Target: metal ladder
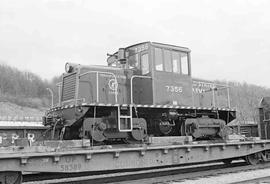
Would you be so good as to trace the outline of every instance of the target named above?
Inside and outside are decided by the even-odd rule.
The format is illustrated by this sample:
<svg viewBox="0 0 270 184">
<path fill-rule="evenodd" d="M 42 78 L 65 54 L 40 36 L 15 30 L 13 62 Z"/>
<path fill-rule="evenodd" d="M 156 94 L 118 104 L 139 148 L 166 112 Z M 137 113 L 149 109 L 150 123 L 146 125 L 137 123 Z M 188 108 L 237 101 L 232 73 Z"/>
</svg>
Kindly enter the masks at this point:
<svg viewBox="0 0 270 184">
<path fill-rule="evenodd" d="M 131 132 L 133 130 L 132 115 L 132 105 L 123 106 L 119 105 L 118 108 L 118 128 L 119 132 Z"/>
</svg>

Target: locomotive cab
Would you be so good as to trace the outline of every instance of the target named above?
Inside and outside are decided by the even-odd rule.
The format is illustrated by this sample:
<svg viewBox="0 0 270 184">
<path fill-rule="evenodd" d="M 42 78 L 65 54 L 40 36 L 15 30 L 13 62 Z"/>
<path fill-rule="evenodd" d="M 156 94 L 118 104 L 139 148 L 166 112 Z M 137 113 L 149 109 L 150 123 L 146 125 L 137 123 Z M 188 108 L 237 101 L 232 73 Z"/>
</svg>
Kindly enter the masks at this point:
<svg viewBox="0 0 270 184">
<path fill-rule="evenodd" d="M 154 104 L 171 105 L 183 105 L 188 106 L 192 105 L 192 82 L 191 78 L 190 57 L 190 51 L 188 48 L 162 44 L 156 43 L 152 43 L 151 49 L 152 63 L 152 77 L 154 78 L 153 83 L 154 88 L 153 93 Z"/>
<path fill-rule="evenodd" d="M 164 44 L 152 42 L 146 42 L 134 45 L 126 48 L 125 51 L 125 62 L 121 64 L 118 59 L 120 51 L 107 59 L 109 66 L 121 67 L 133 70 L 134 74 L 130 80 L 131 86 L 131 104 L 135 104 L 174 105 L 192 105 L 192 89 L 190 57 L 190 51 L 188 48 Z"/>
</svg>

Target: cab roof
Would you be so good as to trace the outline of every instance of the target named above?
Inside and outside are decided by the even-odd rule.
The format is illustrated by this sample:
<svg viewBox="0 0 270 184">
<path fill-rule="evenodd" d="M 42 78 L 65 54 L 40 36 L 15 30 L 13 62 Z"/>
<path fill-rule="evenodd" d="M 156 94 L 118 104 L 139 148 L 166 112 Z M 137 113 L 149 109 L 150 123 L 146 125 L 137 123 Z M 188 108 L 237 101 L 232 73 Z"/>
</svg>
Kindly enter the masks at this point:
<svg viewBox="0 0 270 184">
<path fill-rule="evenodd" d="M 136 43 L 138 44 L 131 45 L 125 48 L 125 49 L 129 49 L 128 48 L 143 44 L 147 44 L 146 43 L 150 44 L 154 46 L 165 48 L 176 50 L 184 51 L 187 52 L 191 52 L 191 50 L 189 48 L 185 47 L 179 46 L 168 44 L 161 43 L 155 42 L 145 41 L 147 42 Z"/>
</svg>

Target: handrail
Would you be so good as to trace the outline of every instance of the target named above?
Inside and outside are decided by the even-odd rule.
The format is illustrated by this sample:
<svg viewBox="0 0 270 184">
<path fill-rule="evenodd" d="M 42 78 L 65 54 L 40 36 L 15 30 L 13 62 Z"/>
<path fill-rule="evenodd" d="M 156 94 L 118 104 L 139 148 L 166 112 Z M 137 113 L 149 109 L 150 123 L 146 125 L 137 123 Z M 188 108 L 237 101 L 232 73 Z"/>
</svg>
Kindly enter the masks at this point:
<svg viewBox="0 0 270 184">
<path fill-rule="evenodd" d="M 131 78 L 131 89 L 130 87 L 131 91 L 131 96 L 130 94 L 131 98 L 130 96 L 131 100 L 131 104 L 135 103 L 133 101 L 133 79 L 136 78 L 147 78 L 152 79 L 152 77 L 148 76 L 147 76 L 133 75 Z"/>
<path fill-rule="evenodd" d="M 228 86 L 227 89 L 227 96 L 228 108 L 231 108 L 230 97 L 230 86 Z"/>
<path fill-rule="evenodd" d="M 118 91 L 117 87 L 118 89 L 118 84 L 117 79 L 114 73 L 109 72 L 95 71 L 89 71 L 87 72 L 86 72 L 82 74 L 79 75 L 79 77 L 89 74 L 94 73 L 96 73 L 96 87 L 97 91 L 96 91 L 97 93 L 96 97 L 97 97 L 96 101 L 99 102 L 99 74 L 107 74 L 112 75 L 116 83 L 115 94 L 115 102 L 116 104 L 118 100 L 117 99 Z"/>
<path fill-rule="evenodd" d="M 64 82 L 60 82 L 56 84 L 58 91 L 58 101 L 60 107 L 61 104 L 61 91 L 62 83 Z"/>
<path fill-rule="evenodd" d="M 210 89 L 204 92 L 212 92 L 212 96 L 213 106 L 214 107 L 216 106 L 215 101 L 216 101 L 215 94 L 216 96 L 215 91 L 222 90 L 226 89 L 227 91 L 227 104 L 228 108 L 231 108 L 230 99 L 230 87 L 229 85 L 219 84 L 207 82 L 199 81 L 192 81 L 192 83 L 204 84 L 209 85 L 209 87 Z"/>
</svg>

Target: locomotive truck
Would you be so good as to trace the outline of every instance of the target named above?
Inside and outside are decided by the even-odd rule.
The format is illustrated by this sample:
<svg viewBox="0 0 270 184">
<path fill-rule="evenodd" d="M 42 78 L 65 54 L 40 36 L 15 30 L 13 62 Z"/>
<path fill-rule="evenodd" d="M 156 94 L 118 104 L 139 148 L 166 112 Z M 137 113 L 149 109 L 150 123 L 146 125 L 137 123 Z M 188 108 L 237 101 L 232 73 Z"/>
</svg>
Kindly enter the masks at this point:
<svg viewBox="0 0 270 184">
<path fill-rule="evenodd" d="M 59 89 L 60 98 L 58 104 L 47 112 L 44 118 L 44 125 L 51 127 L 51 135 L 52 139 L 61 139 L 65 140 L 87 138 L 91 139 L 94 143 L 118 142 L 122 141 L 130 143 L 137 142 L 146 142 L 152 136 L 156 137 L 165 136 L 191 136 L 196 139 L 222 139 L 226 134 L 226 125 L 236 117 L 235 110 L 230 108 L 230 104 L 229 93 L 218 102 L 217 95 L 218 91 L 228 92 L 228 86 L 209 83 L 193 79 L 191 75 L 191 66 L 190 49 L 183 47 L 153 42 L 144 42 L 124 48 L 121 48 L 113 54 L 108 54 L 107 62 L 109 66 L 100 66 L 92 65 L 86 66 L 78 64 L 66 63 L 65 69 Z"/>
</svg>

